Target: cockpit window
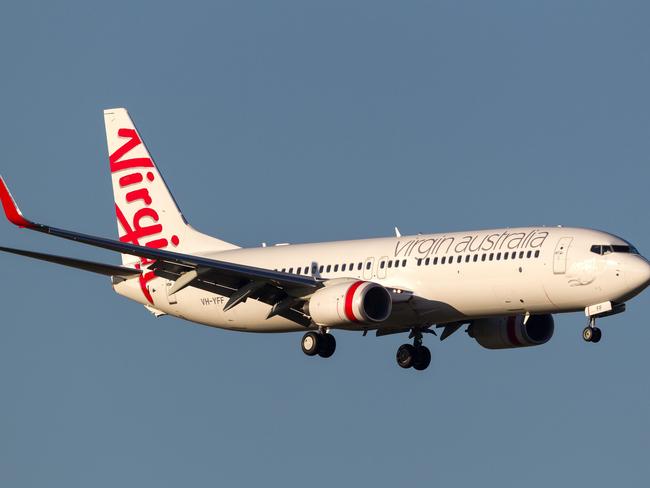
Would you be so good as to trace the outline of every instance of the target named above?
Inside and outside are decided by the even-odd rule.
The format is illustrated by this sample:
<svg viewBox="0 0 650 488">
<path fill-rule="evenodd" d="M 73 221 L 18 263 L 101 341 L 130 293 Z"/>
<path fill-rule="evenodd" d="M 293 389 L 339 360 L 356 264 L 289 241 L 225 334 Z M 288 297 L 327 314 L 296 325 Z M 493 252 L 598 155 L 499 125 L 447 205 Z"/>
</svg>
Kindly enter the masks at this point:
<svg viewBox="0 0 650 488">
<path fill-rule="evenodd" d="M 590 249 L 592 252 L 600 255 L 604 255 L 612 253 L 625 253 L 638 254 L 637 250 L 634 246 L 628 245 L 592 245 Z"/>
</svg>

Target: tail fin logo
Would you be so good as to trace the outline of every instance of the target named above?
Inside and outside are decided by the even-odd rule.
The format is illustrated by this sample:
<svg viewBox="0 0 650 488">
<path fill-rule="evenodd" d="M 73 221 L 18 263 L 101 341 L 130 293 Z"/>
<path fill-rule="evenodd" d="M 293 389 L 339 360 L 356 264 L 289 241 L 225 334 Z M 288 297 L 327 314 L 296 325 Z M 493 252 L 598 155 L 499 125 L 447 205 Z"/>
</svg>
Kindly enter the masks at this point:
<svg viewBox="0 0 650 488">
<path fill-rule="evenodd" d="M 119 178 L 119 188 L 126 191 L 125 197 L 126 201 L 122 203 L 127 215 L 133 215 L 130 222 L 116 201 L 115 206 L 117 218 L 125 233 L 120 236 L 120 241 L 136 245 L 159 249 L 166 248 L 171 240 L 172 246 L 178 246 L 180 241 L 178 235 L 172 235 L 169 240 L 164 235 L 164 229 L 158 213 L 155 208 L 155 203 L 147 186 L 154 182 L 158 173 L 152 160 L 148 157 L 124 158 L 131 151 L 143 143 L 135 129 L 129 128 L 120 128 L 117 133 L 118 137 L 127 139 L 125 143 L 109 156 L 111 174 L 123 172 L 128 172 Z M 153 305 L 153 299 L 146 285 L 156 276 L 152 270 L 140 275 L 140 286 L 144 296 Z M 140 269 L 154 262 L 145 258 L 141 258 L 140 262 L 136 264 L 136 268 Z"/>
</svg>

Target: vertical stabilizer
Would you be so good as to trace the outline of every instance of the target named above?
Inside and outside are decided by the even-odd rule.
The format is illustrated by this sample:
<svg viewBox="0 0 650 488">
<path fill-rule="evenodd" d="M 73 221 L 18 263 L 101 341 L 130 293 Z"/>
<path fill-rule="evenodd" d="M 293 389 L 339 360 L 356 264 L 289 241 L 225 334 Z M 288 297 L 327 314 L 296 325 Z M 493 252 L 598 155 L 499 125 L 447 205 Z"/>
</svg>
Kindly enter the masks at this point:
<svg viewBox="0 0 650 488">
<path fill-rule="evenodd" d="M 238 248 L 236 246 L 198 232 L 188 225 L 142 140 L 126 109 L 122 108 L 104 110 L 104 115 L 110 167 L 120 241 L 148 247 L 164 249 L 190 254 L 195 252 L 218 251 Z M 131 255 L 122 255 L 123 264 L 135 265 L 139 259 Z"/>
</svg>

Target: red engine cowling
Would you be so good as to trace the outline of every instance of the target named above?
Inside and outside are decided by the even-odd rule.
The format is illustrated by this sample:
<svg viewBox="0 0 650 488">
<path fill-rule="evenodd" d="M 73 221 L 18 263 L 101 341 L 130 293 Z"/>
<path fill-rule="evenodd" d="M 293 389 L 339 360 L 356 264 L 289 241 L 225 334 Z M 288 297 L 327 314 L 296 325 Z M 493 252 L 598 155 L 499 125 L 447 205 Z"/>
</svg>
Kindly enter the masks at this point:
<svg viewBox="0 0 650 488">
<path fill-rule="evenodd" d="M 392 299 L 388 291 L 382 286 L 376 283 L 364 281 L 346 280 L 342 283 L 331 280 L 325 287 L 318 290 L 311 297 L 308 303 L 308 312 L 312 319 L 317 325 L 326 326 L 342 326 L 366 323 L 375 323 L 382 322 L 390 316 L 392 309 Z"/>
<path fill-rule="evenodd" d="M 491 349 L 517 348 L 541 345 L 549 341 L 553 335 L 554 329 L 554 321 L 551 314 L 530 316 L 525 325 L 523 315 L 481 319 L 473 321 L 468 329 L 468 333 L 483 347 Z"/>
</svg>

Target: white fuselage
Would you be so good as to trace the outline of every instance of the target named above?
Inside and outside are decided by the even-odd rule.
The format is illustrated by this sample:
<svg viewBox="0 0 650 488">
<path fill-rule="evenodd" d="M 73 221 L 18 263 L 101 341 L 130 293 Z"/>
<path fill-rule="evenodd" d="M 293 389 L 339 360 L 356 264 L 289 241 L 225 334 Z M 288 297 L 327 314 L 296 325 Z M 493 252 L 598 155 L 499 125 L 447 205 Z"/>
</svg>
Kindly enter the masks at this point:
<svg viewBox="0 0 650 488">
<path fill-rule="evenodd" d="M 650 278 L 650 264 L 635 252 L 615 252 L 600 254 L 592 251 L 593 245 L 615 245 L 632 249 L 626 241 L 607 233 L 583 228 L 537 227 L 462 232 L 240 249 L 211 253 L 206 251 L 203 256 L 230 262 L 326 279 L 356 279 L 376 282 L 395 292 L 393 312 L 388 320 L 380 324 L 352 324 L 345 328 L 355 330 L 438 324 L 490 316 L 570 312 L 603 302 L 621 303 L 641 292 Z M 270 306 L 250 299 L 228 311 L 222 311 L 228 298 L 189 286 L 172 296 L 167 295 L 172 282 L 156 277 L 147 284 L 157 311 L 214 327 L 251 332 L 278 332 L 304 330 L 303 326 L 279 316 L 266 319 Z M 113 285 L 117 293 L 149 306 L 136 280 L 126 280 Z M 414 297 L 400 306 L 400 295 Z"/>
</svg>

